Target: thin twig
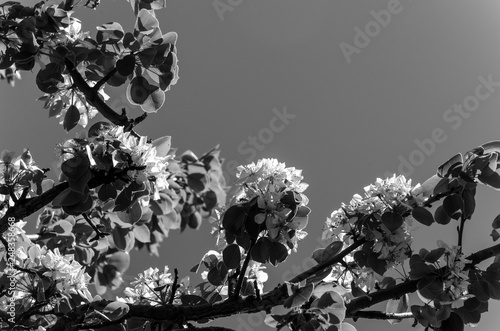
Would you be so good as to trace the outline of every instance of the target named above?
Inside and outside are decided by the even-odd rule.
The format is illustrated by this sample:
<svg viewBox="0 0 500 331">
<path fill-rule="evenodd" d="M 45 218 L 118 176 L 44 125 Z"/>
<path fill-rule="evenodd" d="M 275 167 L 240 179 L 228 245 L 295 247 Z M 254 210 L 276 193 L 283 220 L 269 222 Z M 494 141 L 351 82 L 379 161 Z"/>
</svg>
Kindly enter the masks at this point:
<svg viewBox="0 0 500 331">
<path fill-rule="evenodd" d="M 174 270 L 174 281 L 171 288 L 171 295 L 169 299 L 168 304 L 172 305 L 175 298 L 176 291 L 178 286 L 178 271 L 176 267 Z"/>
<path fill-rule="evenodd" d="M 256 241 L 255 239 L 251 239 L 250 247 L 249 248 L 239 276 L 237 284 L 234 292 L 233 299 L 238 299 L 241 289 L 246 270 L 248 266 L 250 260 L 251 252 L 252 248 L 253 248 Z"/>
</svg>

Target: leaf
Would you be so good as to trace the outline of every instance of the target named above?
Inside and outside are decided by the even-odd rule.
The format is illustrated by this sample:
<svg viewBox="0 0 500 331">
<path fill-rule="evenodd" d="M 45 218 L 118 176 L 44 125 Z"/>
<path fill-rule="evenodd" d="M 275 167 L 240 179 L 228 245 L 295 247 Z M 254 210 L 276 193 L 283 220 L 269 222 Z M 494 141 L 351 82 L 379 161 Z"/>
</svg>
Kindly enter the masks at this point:
<svg viewBox="0 0 500 331">
<path fill-rule="evenodd" d="M 143 50 L 138 53 L 139 58 L 143 67 L 147 69 L 150 67 L 151 63 L 155 57 L 155 56 L 157 52 L 155 49 L 151 48 L 148 48 Z"/>
<path fill-rule="evenodd" d="M 443 164 L 438 168 L 437 174 L 441 177 L 448 177 L 452 174 L 452 170 L 457 166 L 462 164 L 463 160 L 462 154 L 458 153 Z"/>
<path fill-rule="evenodd" d="M 133 228 L 134 235 L 137 240 L 143 243 L 147 243 L 151 242 L 150 236 L 151 237 L 150 231 L 147 225 L 143 224 L 139 225 L 135 224 Z"/>
<path fill-rule="evenodd" d="M 448 196 L 444 199 L 442 207 L 448 216 L 456 220 L 460 218 L 464 204 L 463 200 L 459 195 L 454 193 L 454 194 Z"/>
<path fill-rule="evenodd" d="M 500 227 L 500 214 L 498 215 L 497 215 L 492 223 L 493 230 L 494 229 L 499 229 Z"/>
<path fill-rule="evenodd" d="M 110 130 L 114 127 L 111 123 L 104 121 L 100 121 L 95 123 L 89 128 L 88 133 L 88 138 L 97 137 Z"/>
<path fill-rule="evenodd" d="M 126 77 L 132 74 L 135 68 L 136 63 L 135 59 L 135 55 L 129 54 L 120 59 L 116 62 L 116 68 L 119 74 Z"/>
<path fill-rule="evenodd" d="M 317 263 L 321 263 L 336 255 L 341 251 L 343 247 L 343 243 L 340 241 L 336 241 L 331 243 L 325 248 L 322 248 L 318 249 L 313 252 L 312 257 Z"/>
<path fill-rule="evenodd" d="M 63 128 L 68 132 L 75 127 L 78 123 L 80 119 L 80 113 L 77 107 L 73 105 L 70 105 L 65 115 L 65 117 L 63 123 Z"/>
<path fill-rule="evenodd" d="M 115 22 L 112 22 L 96 27 L 98 31 L 96 37 L 96 41 L 100 44 L 111 44 L 116 43 L 122 39 L 124 35 L 124 31 L 122 27 L 119 23 Z"/>
<path fill-rule="evenodd" d="M 150 199 L 150 207 L 152 211 L 155 215 L 166 215 L 173 211 L 173 202 L 171 198 L 167 195 L 163 193 L 160 193 L 160 198 L 161 199 L 157 200 Z"/>
<path fill-rule="evenodd" d="M 464 206 L 463 211 L 465 220 L 466 219 L 470 219 L 475 210 L 476 203 L 475 202 L 476 187 L 470 188 L 466 187 L 464 191 L 462 193 L 462 197 L 464 202 Z"/>
<path fill-rule="evenodd" d="M 408 294 L 405 294 L 398 299 L 389 299 L 386 305 L 386 313 L 402 313 L 407 312 L 409 311 L 409 307 L 408 302 L 409 302 L 409 298 Z M 401 322 L 401 320 L 397 319 L 388 319 L 387 321 L 392 325 L 397 324 Z"/>
<path fill-rule="evenodd" d="M 424 262 L 423 258 L 416 254 L 415 254 L 410 257 L 410 274 L 409 272 L 410 279 L 414 280 L 419 279 L 427 275 L 435 270 L 435 268 L 434 267 L 429 265 Z"/>
<path fill-rule="evenodd" d="M 288 256 L 288 251 L 286 247 L 282 244 L 279 242 L 273 241 L 270 246 L 269 255 L 269 260 L 271 264 L 275 266 L 279 263 L 283 262 Z"/>
<path fill-rule="evenodd" d="M 53 117 L 59 114 L 63 108 L 63 104 L 62 100 L 57 100 L 53 103 L 52 103 L 49 109 L 49 117 Z"/>
<path fill-rule="evenodd" d="M 128 313 L 129 309 L 129 307 L 126 303 L 117 301 L 114 301 L 110 303 L 101 311 L 111 320 L 117 320 L 119 319 Z"/>
<path fill-rule="evenodd" d="M 290 297 L 289 296 L 282 305 L 286 308 L 298 307 L 308 301 L 312 294 L 314 288 L 314 284 L 309 284 L 304 287 L 300 288 L 293 293 Z"/>
<path fill-rule="evenodd" d="M 392 232 L 398 229 L 403 223 L 403 219 L 401 215 L 399 213 L 395 212 L 385 212 L 382 216 L 382 223 Z"/>
<path fill-rule="evenodd" d="M 53 231 L 54 232 L 61 236 L 71 234 L 73 229 L 73 225 L 69 222 L 65 220 L 59 220 L 51 226 L 51 227 Z"/>
<path fill-rule="evenodd" d="M 171 146 L 171 136 L 164 136 L 154 140 L 152 143 L 152 146 L 155 147 L 156 151 L 156 155 L 159 157 L 166 157 L 168 154 L 170 150 Z"/>
<path fill-rule="evenodd" d="M 254 261 L 262 263 L 266 263 L 269 261 L 271 244 L 269 239 L 265 237 L 261 237 L 255 244 L 252 248 L 251 251 L 251 257 Z"/>
<path fill-rule="evenodd" d="M 441 325 L 440 330 L 443 331 L 462 331 L 465 329 L 464 326 L 464 321 L 463 323 L 461 316 L 454 312 L 451 312 L 450 316 L 445 320 L 441 322 Z"/>
<path fill-rule="evenodd" d="M 417 284 L 417 288 L 420 295 L 429 300 L 433 300 L 439 296 L 443 291 L 443 281 L 438 277 L 432 275 L 428 275 L 420 279 Z"/>
<path fill-rule="evenodd" d="M 438 224 L 446 225 L 447 224 L 451 221 L 451 217 L 446 213 L 443 206 L 439 206 L 436 210 L 434 215 L 435 219 Z"/>
<path fill-rule="evenodd" d="M 112 235 L 113 241 L 117 248 L 123 251 L 129 251 L 128 247 L 129 248 L 132 248 L 135 240 L 134 235 L 130 228 L 123 228 L 120 226 L 116 226 L 113 230 Z"/>
<path fill-rule="evenodd" d="M 211 268 L 207 275 L 207 279 L 212 285 L 217 286 L 222 285 L 227 274 L 228 270 L 225 264 L 221 261 L 216 265 L 218 266 Z"/>
<path fill-rule="evenodd" d="M 134 35 L 141 34 L 150 34 L 154 29 L 159 27 L 159 23 L 153 13 L 145 9 L 141 9 L 138 14 L 136 19 L 136 23 L 134 29 Z"/>
<path fill-rule="evenodd" d="M 368 266 L 380 275 L 384 274 L 387 268 L 387 263 L 385 260 L 381 259 L 378 258 L 379 254 L 380 253 L 375 253 L 373 252 L 368 255 L 367 262 Z"/>
<path fill-rule="evenodd" d="M 441 247 L 439 248 L 433 249 L 433 250 L 425 254 L 425 256 L 422 256 L 425 262 L 430 263 L 434 263 L 438 261 L 440 257 L 444 254 L 445 250 L 446 249 Z"/>
<path fill-rule="evenodd" d="M 115 204 L 114 211 L 122 211 L 127 209 L 132 203 L 133 199 L 133 195 L 129 188 L 127 187 L 121 191 L 118 195 L 115 201 Z"/>
<path fill-rule="evenodd" d="M 240 266 L 241 260 L 241 255 L 239 246 L 236 244 L 231 244 L 226 247 L 223 251 L 223 260 L 228 269 L 235 269 Z"/>
<path fill-rule="evenodd" d="M 110 199 L 115 199 L 117 196 L 117 191 L 112 184 L 103 184 L 99 189 L 98 194 L 98 198 L 102 201 L 104 202 Z"/>
<path fill-rule="evenodd" d="M 131 104 L 136 105 L 142 105 L 154 91 L 159 88 L 149 84 L 146 78 L 142 76 L 135 76 L 130 82 L 127 87 L 126 95 L 127 93 L 127 98 Z"/>
<path fill-rule="evenodd" d="M 240 233 L 246 218 L 246 208 L 241 205 L 232 205 L 224 214 L 222 224 L 227 233 L 234 235 L 236 235 Z"/>
<path fill-rule="evenodd" d="M 495 229 L 493 229 L 490 235 L 491 236 L 493 241 L 495 241 L 499 239 L 500 237 L 500 236 L 499 232 Z"/>
<path fill-rule="evenodd" d="M 130 263 L 130 256 L 128 252 L 125 252 L 119 251 L 107 256 L 106 257 L 106 262 L 111 265 L 114 265 L 117 269 L 117 270 L 122 273 L 129 269 Z"/>
<path fill-rule="evenodd" d="M 500 176 L 499 174 L 495 172 L 489 176 L 486 176 L 482 173 L 477 176 L 478 179 L 483 183 L 497 190 L 500 190 Z"/>
<path fill-rule="evenodd" d="M 63 77 L 61 73 L 62 66 L 56 63 L 49 63 L 44 68 L 39 71 L 36 77 L 36 83 L 38 87 L 42 92 L 51 94 L 57 92 L 59 89 L 58 84 L 64 81 Z"/>
<path fill-rule="evenodd" d="M 157 110 L 161 108 L 165 100 L 165 92 L 161 90 L 157 87 L 155 86 L 152 92 L 148 96 L 145 101 L 141 104 L 141 108 L 146 112 L 149 113 L 153 113 L 157 112 Z"/>
<path fill-rule="evenodd" d="M 434 218 L 431 212 L 425 208 L 417 206 L 412 211 L 412 216 L 419 222 L 427 226 L 429 226 L 434 222 Z"/>
<path fill-rule="evenodd" d="M 490 298 L 490 290 L 487 282 L 483 280 L 477 280 L 472 283 L 472 291 L 471 291 L 480 302 L 487 302 Z"/>
</svg>

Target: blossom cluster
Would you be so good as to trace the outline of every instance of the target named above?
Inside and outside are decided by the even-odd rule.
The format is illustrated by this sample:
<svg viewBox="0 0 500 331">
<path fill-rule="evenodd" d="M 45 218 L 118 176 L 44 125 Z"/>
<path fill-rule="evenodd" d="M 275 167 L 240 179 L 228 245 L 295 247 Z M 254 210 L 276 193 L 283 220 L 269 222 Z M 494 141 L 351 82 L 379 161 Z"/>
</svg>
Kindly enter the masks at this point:
<svg viewBox="0 0 500 331">
<path fill-rule="evenodd" d="M 474 296 L 468 292 L 468 286 L 470 285 L 468 272 L 464 270 L 466 263 L 465 255 L 462 252 L 460 246 L 449 246 L 441 240 L 437 241 L 438 246 L 445 249 L 444 253 L 441 259 L 449 268 L 450 272 L 444 280 L 444 287 L 446 292 L 451 298 L 451 302 L 440 302 L 443 304 L 451 304 L 453 308 L 459 308 L 463 306 L 465 300 Z"/>
<path fill-rule="evenodd" d="M 124 290 L 125 298 L 118 297 L 117 300 L 122 302 L 134 304 L 160 305 L 168 303 L 172 294 L 172 288 L 174 284 L 174 279 L 171 273 L 168 272 L 169 268 L 167 265 L 161 273 L 158 268 L 149 268 L 142 273 L 139 273 L 138 278 L 129 284 L 133 287 L 128 287 Z M 187 276 L 178 281 L 173 302 L 173 304 L 181 304 L 180 295 L 184 293 L 189 293 L 188 289 L 189 283 L 189 277 Z"/>
<path fill-rule="evenodd" d="M 94 148 L 92 154 L 102 155 L 108 153 L 112 155 L 113 159 L 113 167 L 119 169 L 128 165 L 127 162 L 132 164 L 138 169 L 129 171 L 129 176 L 136 179 L 136 181 L 145 183 L 150 193 L 151 192 L 155 199 L 159 199 L 159 191 L 163 190 L 168 188 L 167 178 L 169 174 L 167 168 L 173 156 L 168 154 L 170 145 L 168 141 L 168 146 L 161 151 L 158 148 L 159 146 L 149 142 L 146 136 L 136 137 L 129 132 L 124 132 L 123 126 L 117 126 L 108 130 L 104 130 L 94 141 Z M 117 142 L 111 145 L 120 147 L 110 147 L 109 142 Z M 89 155 L 90 162 L 93 163 L 93 156 Z M 150 182 L 154 183 L 152 188 Z"/>
<path fill-rule="evenodd" d="M 291 219 L 292 209 L 282 202 L 286 195 L 292 194 L 298 202 L 297 209 L 304 207 L 308 204 L 308 199 L 303 192 L 307 189 L 308 184 L 302 182 L 302 171 L 293 167 L 286 167 L 285 163 L 281 163 L 276 159 L 260 159 L 256 164 L 252 163 L 248 165 L 238 167 L 237 179 L 235 183 L 237 191 L 230 205 L 239 203 L 257 198 L 257 203 L 261 212 L 255 216 L 255 222 L 259 224 L 265 223 L 269 238 L 274 239 L 281 237 L 294 243 L 294 250 L 298 240 L 303 238 L 308 234 L 303 229 L 307 224 L 307 217 L 296 217 Z M 288 230 L 294 230 L 296 235 L 292 238 L 288 238 Z"/>
<path fill-rule="evenodd" d="M 400 207 L 408 204 L 410 199 L 413 199 L 411 194 L 412 190 L 411 179 L 407 180 L 404 176 L 401 175 L 383 179 L 378 178 L 375 183 L 369 185 L 364 188 L 364 196 L 355 194 L 348 205 L 343 203 L 341 208 L 332 212 L 331 216 L 326 221 L 323 230 L 322 240 L 329 240 L 331 239 L 347 241 L 352 240 L 350 235 L 355 234 L 361 236 L 365 236 L 369 233 L 370 237 L 375 240 L 373 251 L 379 253 L 379 259 L 385 259 L 389 264 L 389 266 L 404 260 L 411 254 L 410 247 L 412 241 L 412 237 L 409 230 L 412 220 L 412 216 L 407 216 L 400 227 L 392 231 L 385 226 L 382 222 L 377 222 L 378 226 L 369 228 L 365 227 L 360 230 L 359 223 L 361 218 L 373 215 L 376 220 L 380 220 L 382 215 L 387 211 L 392 211 Z"/>
<path fill-rule="evenodd" d="M 31 193 L 36 192 L 40 193 L 41 185 L 44 176 L 44 172 L 35 163 L 29 150 L 26 149 L 20 156 L 15 157 L 15 152 L 5 150 L 0 153 L 0 218 L 4 215 L 7 209 L 15 204 L 15 200 L 21 197 L 26 189 L 26 193 L 25 197 L 29 197 Z"/>
<path fill-rule="evenodd" d="M 18 302 L 22 300 L 25 306 L 27 302 L 34 303 L 38 301 L 45 301 L 49 302 L 49 298 L 54 297 L 65 297 L 74 300 L 77 296 L 88 303 L 93 299 L 88 289 L 89 282 L 92 278 L 85 272 L 85 268 L 77 262 L 72 254 L 62 255 L 57 247 L 52 251 L 45 246 L 41 247 L 37 244 L 33 244 L 26 236 L 22 228 L 26 222 L 18 222 L 15 227 L 16 245 L 14 262 L 14 267 L 4 271 L 11 277 L 16 280 L 10 284 L 15 284 L 15 290 L 13 290 L 13 298 Z M 4 296 L 0 302 L 0 309 L 5 310 L 7 302 Z M 45 290 L 40 292 L 39 288 Z"/>
</svg>

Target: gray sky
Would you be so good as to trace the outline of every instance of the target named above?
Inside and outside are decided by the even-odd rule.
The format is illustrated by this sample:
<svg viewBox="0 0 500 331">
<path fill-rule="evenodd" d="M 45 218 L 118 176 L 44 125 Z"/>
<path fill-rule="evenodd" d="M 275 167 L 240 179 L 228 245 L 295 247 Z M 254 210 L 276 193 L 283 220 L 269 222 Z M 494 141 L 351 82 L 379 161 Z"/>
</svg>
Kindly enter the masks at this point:
<svg viewBox="0 0 500 331">
<path fill-rule="evenodd" d="M 312 211 L 308 228 L 309 236 L 299 244 L 299 252 L 290 256 L 282 267 L 268 269 L 270 278 L 265 288 L 269 290 L 282 281 L 282 275 L 292 275 L 319 244 L 316 240 L 328 215 L 378 177 L 399 170 L 419 183 L 434 174 L 438 166 L 456 153 L 466 151 L 487 141 L 500 139 L 498 128 L 500 121 L 500 52 L 499 31 L 500 3 L 496 1 L 445 0 L 441 1 L 381 0 L 359 1 L 238 0 L 202 1 L 176 0 L 157 13 L 163 32 L 174 31 L 178 32 L 179 82 L 167 93 L 164 107 L 137 129 L 152 138 L 169 135 L 180 152 L 191 148 L 198 156 L 220 142 L 225 160 L 245 164 L 263 157 L 275 157 L 290 166 L 302 168 Z M 1 149 L 20 151 L 28 146 L 39 165 L 49 168 L 54 161 L 53 150 L 55 144 L 73 136 L 78 128 L 67 135 L 36 99 L 43 94 L 37 91 L 33 75 L 25 73 L 14 90 L 5 84 L 0 88 L 1 107 L 0 124 Z M 161 259 L 150 258 L 143 252 L 133 254 L 134 261 L 128 273 L 131 277 L 150 266 L 178 268 L 184 276 L 212 244 L 207 225 L 199 231 L 173 232 L 163 245 Z M 465 251 L 470 253 L 491 244 L 491 221 L 500 211 L 498 205 L 499 193 L 485 187 L 479 187 L 477 213 L 466 229 Z M 127 31 L 133 28 L 133 15 L 129 4 L 123 0 L 107 1 L 96 12 L 83 9 L 74 15 L 82 19 L 84 30 L 95 33 L 95 26 L 117 20 Z M 418 228 L 414 234 L 415 249 L 435 247 L 436 240 L 444 238 L 455 244 L 457 236 L 454 223 L 446 227 Z M 243 315 L 214 324 L 246 330 L 245 324 L 256 330 L 267 330 L 259 316 L 250 321 Z M 134 116 L 141 112 L 122 102 L 125 89 L 107 88 L 107 92 L 117 109 L 126 106 Z M 494 313 L 485 313 L 478 330 L 491 330 L 498 319 Z M 385 322 L 356 323 L 358 330 L 385 330 L 389 325 Z M 409 330 L 409 324 L 405 322 L 393 330 Z M 492 301 L 489 311 L 497 311 L 500 305 Z"/>
</svg>

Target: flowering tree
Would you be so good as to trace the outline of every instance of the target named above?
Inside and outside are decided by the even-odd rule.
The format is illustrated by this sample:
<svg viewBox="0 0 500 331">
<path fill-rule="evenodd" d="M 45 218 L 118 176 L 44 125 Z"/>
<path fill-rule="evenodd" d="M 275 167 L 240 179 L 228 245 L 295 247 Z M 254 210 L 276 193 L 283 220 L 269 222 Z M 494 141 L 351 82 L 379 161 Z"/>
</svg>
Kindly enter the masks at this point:
<svg viewBox="0 0 500 331">
<path fill-rule="evenodd" d="M 465 324 L 476 326 L 490 299 L 500 299 L 500 244 L 469 253 L 462 244 L 464 226 L 474 215 L 476 186 L 480 183 L 500 190 L 499 160 L 500 142 L 491 142 L 447 160 L 422 186 L 397 175 L 365 187 L 363 195 L 356 195 L 326 219 L 322 236 L 326 246 L 311 253 L 316 265 L 265 293 L 266 266 L 282 264 L 296 249 L 304 236 L 310 210 L 301 171 L 269 158 L 238 168 L 237 178 L 229 192 L 224 181 L 218 147 L 199 157 L 188 151 L 178 155 L 166 136 L 150 140 L 134 130 L 136 125 L 161 108 L 166 93 L 178 80 L 175 33 L 161 33 L 154 11 L 164 7 L 166 0 L 129 0 L 137 20 L 133 32 L 125 32 L 119 23 L 102 24 L 94 38 L 81 31 L 80 21 L 72 15 L 76 7 L 97 8 L 99 0 L 80 1 L 66 0 L 54 5 L 41 2 L 29 8 L 11 0 L 0 5 L 0 76 L 12 84 L 21 71 L 37 70 L 36 84 L 43 93 L 44 108 L 69 132 L 78 125 L 85 127 L 98 112 L 108 120 L 91 124 L 86 133 L 57 145 L 61 175 L 57 183 L 44 176 L 48 169 L 38 167 L 28 149 L 18 156 L 4 149 L 0 156 L 0 318 L 2 329 L 65 330 L 167 330 L 190 329 L 224 330 L 216 327 L 198 327 L 194 325 L 241 313 L 267 312 L 266 324 L 280 329 L 287 326 L 293 330 L 356 330 L 346 319 L 384 319 L 393 324 L 407 318 L 432 330 L 462 330 Z M 171 229 L 198 228 L 203 220 L 210 222 L 215 243 L 192 270 L 202 275 L 203 283 L 192 285 L 187 275 L 179 275 L 178 270 L 148 268 L 120 296 L 109 299 L 111 291 L 123 285 L 122 274 L 130 266 L 129 252 L 136 247 L 158 255 L 158 247 Z M 411 223 L 418 222 L 428 226 L 449 224 L 452 219 L 458 221 L 458 241 L 455 246 L 439 241 L 435 248 L 417 250 L 412 246 Z M 144 114 L 134 119 L 108 106 L 104 87 L 126 85 L 129 103 L 142 107 Z M 38 212 L 37 234 L 24 233 L 25 218 Z M 498 240 L 499 216 L 493 222 L 492 239 Z M 380 302 L 387 302 L 385 311 L 368 310 Z M 416 291 L 420 301 L 411 302 L 408 294 Z"/>
</svg>

